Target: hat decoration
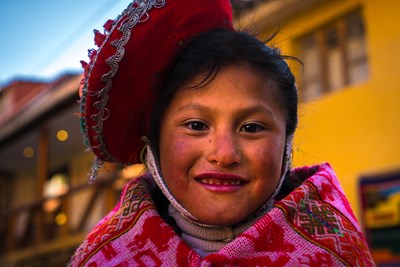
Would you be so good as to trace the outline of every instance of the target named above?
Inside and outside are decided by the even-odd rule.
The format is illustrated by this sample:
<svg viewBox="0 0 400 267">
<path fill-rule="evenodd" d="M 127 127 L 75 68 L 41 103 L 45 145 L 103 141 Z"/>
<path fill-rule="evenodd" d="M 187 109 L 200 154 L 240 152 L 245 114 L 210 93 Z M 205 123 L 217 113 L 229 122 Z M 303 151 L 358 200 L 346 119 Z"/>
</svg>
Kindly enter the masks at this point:
<svg viewBox="0 0 400 267">
<path fill-rule="evenodd" d="M 168 70 L 180 48 L 189 40 L 200 33 L 214 29 L 233 29 L 232 22 L 232 10 L 229 0 L 135 0 L 114 20 L 108 20 L 104 26 L 104 33 L 95 30 L 95 44 L 100 48 L 89 50 L 90 63 L 81 62 L 85 71 L 81 86 L 81 123 L 86 143 L 96 156 L 95 162 L 90 175 L 91 180 L 96 177 L 98 167 L 104 161 L 128 164 L 139 163 L 140 153 L 145 144 L 141 141 L 142 137 L 148 135 L 150 123 L 150 115 L 158 93 L 162 88 L 162 82 L 163 76 Z"/>
</svg>

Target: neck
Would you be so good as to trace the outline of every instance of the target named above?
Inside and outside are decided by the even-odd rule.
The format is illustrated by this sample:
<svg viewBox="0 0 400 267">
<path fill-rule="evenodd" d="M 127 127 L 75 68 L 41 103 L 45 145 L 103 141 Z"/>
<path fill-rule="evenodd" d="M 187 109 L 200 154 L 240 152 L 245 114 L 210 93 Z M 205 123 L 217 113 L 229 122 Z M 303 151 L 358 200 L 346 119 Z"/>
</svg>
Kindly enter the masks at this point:
<svg viewBox="0 0 400 267">
<path fill-rule="evenodd" d="M 232 241 L 239 235 L 248 229 L 258 218 L 246 222 L 235 226 L 211 226 L 201 225 L 185 217 L 171 205 L 169 205 L 168 213 L 175 220 L 177 225 L 182 232 L 181 237 L 185 242 L 188 245 L 197 252 L 200 256 L 204 257 L 210 253 L 216 252 Z"/>
</svg>

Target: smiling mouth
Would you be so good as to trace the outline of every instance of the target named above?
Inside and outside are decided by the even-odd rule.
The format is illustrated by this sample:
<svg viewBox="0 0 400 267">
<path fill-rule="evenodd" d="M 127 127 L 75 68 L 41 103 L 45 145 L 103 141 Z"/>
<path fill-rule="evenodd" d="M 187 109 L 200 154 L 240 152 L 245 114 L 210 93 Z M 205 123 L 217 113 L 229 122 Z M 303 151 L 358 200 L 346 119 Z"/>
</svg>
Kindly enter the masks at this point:
<svg viewBox="0 0 400 267">
<path fill-rule="evenodd" d="M 244 182 L 240 180 L 219 179 L 214 178 L 201 178 L 196 180 L 202 184 L 213 185 L 232 186 L 239 186 L 244 184 Z"/>
</svg>

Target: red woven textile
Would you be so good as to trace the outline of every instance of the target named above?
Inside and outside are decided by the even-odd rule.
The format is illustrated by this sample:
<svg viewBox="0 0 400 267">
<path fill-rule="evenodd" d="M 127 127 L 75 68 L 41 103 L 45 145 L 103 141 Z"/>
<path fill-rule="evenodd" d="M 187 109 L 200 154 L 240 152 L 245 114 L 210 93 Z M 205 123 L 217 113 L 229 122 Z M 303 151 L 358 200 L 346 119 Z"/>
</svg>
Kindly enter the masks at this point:
<svg viewBox="0 0 400 267">
<path fill-rule="evenodd" d="M 130 182 L 126 185 L 119 203 L 112 212 L 97 225 L 78 249 L 71 261 L 71 266 L 213 266 L 355 266 L 374 266 L 371 256 L 364 237 L 339 184 L 336 177 L 329 164 L 295 169 L 294 174 L 309 175 L 301 185 L 282 199 L 276 202 L 274 208 L 247 230 L 219 251 L 202 258 L 193 250 L 187 246 L 173 230 L 156 212 L 150 193 L 155 186 L 150 176 L 146 175 Z"/>
</svg>

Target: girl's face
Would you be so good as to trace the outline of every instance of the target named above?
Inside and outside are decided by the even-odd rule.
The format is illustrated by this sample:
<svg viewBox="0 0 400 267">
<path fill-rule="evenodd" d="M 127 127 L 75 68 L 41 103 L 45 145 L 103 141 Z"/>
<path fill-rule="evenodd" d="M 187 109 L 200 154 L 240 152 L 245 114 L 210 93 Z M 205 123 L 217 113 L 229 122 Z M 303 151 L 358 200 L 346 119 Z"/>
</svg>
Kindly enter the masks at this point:
<svg viewBox="0 0 400 267">
<path fill-rule="evenodd" d="M 160 130 L 160 158 L 162 174 L 170 191 L 177 200 L 202 223 L 217 225 L 232 225 L 245 219 L 266 201 L 274 191 L 282 173 L 282 164 L 286 138 L 285 133 L 286 118 L 284 112 L 280 106 L 275 84 L 264 77 L 250 66 L 244 64 L 223 68 L 212 82 L 200 89 L 186 89 L 197 82 L 197 78 L 180 88 L 164 114 Z"/>
</svg>

